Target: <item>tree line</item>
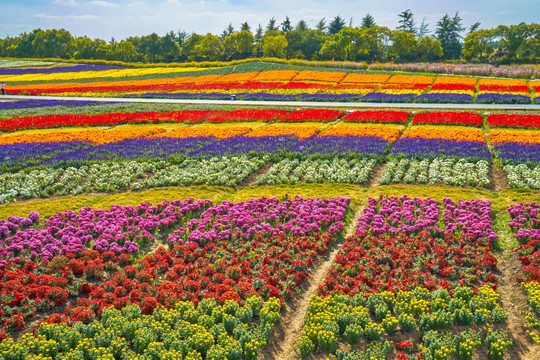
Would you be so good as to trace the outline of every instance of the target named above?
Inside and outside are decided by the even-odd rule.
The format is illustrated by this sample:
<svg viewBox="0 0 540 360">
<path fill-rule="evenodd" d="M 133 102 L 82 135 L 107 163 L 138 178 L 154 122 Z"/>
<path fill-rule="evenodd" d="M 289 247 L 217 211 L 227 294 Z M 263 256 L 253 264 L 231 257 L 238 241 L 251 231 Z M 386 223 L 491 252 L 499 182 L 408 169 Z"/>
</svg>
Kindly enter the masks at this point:
<svg viewBox="0 0 540 360">
<path fill-rule="evenodd" d="M 0 57 L 28 58 L 98 59 L 103 60 L 152 63 L 159 62 L 223 61 L 262 57 L 269 57 L 293 59 L 359 61 L 373 62 L 380 61 L 410 62 L 466 59 L 472 61 L 495 63 L 538 63 L 540 59 L 540 23 L 501 26 L 491 29 L 481 29 L 479 21 L 468 28 L 464 27 L 458 12 L 451 16 L 447 14 L 438 21 L 433 32 L 425 19 L 418 25 L 411 10 L 406 10 L 398 14 L 400 24 L 394 29 L 377 25 L 373 16 L 368 13 L 363 17 L 359 26 L 353 26 L 353 18 L 348 22 L 339 15 L 328 21 L 323 17 L 313 29 L 303 19 L 293 26 L 288 16 L 280 23 L 272 17 L 264 29 L 260 24 L 253 30 L 246 21 L 237 29 L 230 23 L 219 36 L 209 33 L 205 35 L 180 31 L 171 31 L 162 37 L 155 33 L 144 36 L 134 36 L 118 42 L 113 38 L 109 41 L 72 36 L 69 31 L 62 29 L 36 30 L 13 37 L 0 38 Z"/>
</svg>

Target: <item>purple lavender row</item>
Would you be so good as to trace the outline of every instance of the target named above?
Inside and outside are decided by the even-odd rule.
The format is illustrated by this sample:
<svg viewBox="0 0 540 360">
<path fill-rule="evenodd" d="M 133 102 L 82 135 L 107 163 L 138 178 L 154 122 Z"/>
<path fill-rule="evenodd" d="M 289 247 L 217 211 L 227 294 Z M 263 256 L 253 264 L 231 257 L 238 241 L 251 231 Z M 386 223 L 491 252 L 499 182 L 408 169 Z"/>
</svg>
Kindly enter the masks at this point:
<svg viewBox="0 0 540 360">
<path fill-rule="evenodd" d="M 105 65 L 94 65 L 78 64 L 80 65 L 66 66 L 60 66 L 41 68 L 0 68 L 0 75 L 13 75 L 36 74 L 60 73 L 67 72 L 95 71 L 109 70 L 120 69 L 124 68 L 119 66 Z"/>
<path fill-rule="evenodd" d="M 174 138 L 163 137 L 154 139 L 150 138 L 142 138 L 128 139 L 118 142 L 86 147 L 83 148 L 61 153 L 44 161 L 44 164 L 51 165 L 67 165 L 78 164 L 93 160 L 104 161 L 141 159 L 163 158 L 167 158 L 174 155 L 184 155 L 212 143 L 217 140 L 212 137 Z"/>
<path fill-rule="evenodd" d="M 502 160 L 503 164 L 535 163 L 535 164 L 540 163 L 540 144 L 529 144 L 510 142 L 494 146 L 492 151 Z"/>
<path fill-rule="evenodd" d="M 406 195 L 401 197 L 380 195 L 379 199 L 369 198 L 367 206 L 362 216 L 358 220 L 356 233 L 388 234 L 392 235 L 400 233 L 413 234 L 425 231 L 438 234 L 453 234 L 457 236 L 466 236 L 476 238 L 484 238 L 490 241 L 494 241 L 498 239 L 492 228 L 493 222 L 492 217 L 491 202 L 482 200 L 459 201 L 457 205 L 450 199 L 443 199 L 443 206 L 442 219 L 440 205 L 433 198 L 411 198 Z"/>
<path fill-rule="evenodd" d="M 400 138 L 392 145 L 391 154 L 396 157 L 403 157 L 420 159 L 437 157 L 442 155 L 445 156 L 472 159 L 478 160 L 482 159 L 491 162 L 491 154 L 486 145 L 480 142 L 470 141 L 457 141 L 441 139 L 407 138 Z"/>
<path fill-rule="evenodd" d="M 23 168 L 40 165 L 44 163 L 47 160 L 57 155 L 71 152 L 90 147 L 90 143 L 75 141 L 69 141 L 67 142 L 24 143 L 0 145 L 0 170 L 5 171 L 17 171 Z"/>
<path fill-rule="evenodd" d="M 342 136 L 313 136 L 297 143 L 291 150 L 291 152 L 295 152 L 302 153 L 306 155 L 319 154 L 355 154 L 372 155 L 378 157 L 385 154 L 389 145 L 389 142 L 379 137 L 373 136 L 357 137 L 359 136 Z"/>
<path fill-rule="evenodd" d="M 100 104 L 96 101 L 70 100 L 19 100 L 21 101 L 0 102 L 0 110 L 9 109 L 37 108 L 38 107 L 51 107 L 58 106 L 75 107 L 93 105 Z"/>
<path fill-rule="evenodd" d="M 393 94 L 374 92 L 361 96 L 362 95 L 352 93 L 348 94 L 310 94 L 306 93 L 292 94 L 275 94 L 261 92 L 257 93 L 241 93 L 235 94 L 236 100 L 287 101 L 336 101 L 341 102 L 352 101 L 369 102 L 410 103 L 414 102 L 419 103 L 472 103 L 515 104 L 530 104 L 532 100 L 530 96 L 517 94 L 506 94 L 488 93 L 480 94 L 475 98 L 468 94 L 444 93 L 429 93 L 418 95 L 413 93 L 397 94 Z M 180 98 L 203 99 L 231 99 L 232 94 L 226 93 L 210 92 L 212 93 L 155 93 L 133 94 L 128 95 L 128 97 L 159 98 Z M 540 102 L 540 97 L 536 97 L 533 102 L 536 103 Z"/>
<path fill-rule="evenodd" d="M 233 154 L 247 154 L 251 153 L 258 154 L 274 154 L 288 152 L 299 142 L 299 139 L 293 136 L 270 136 L 256 137 L 234 136 L 235 137 L 226 138 L 209 144 L 199 149 L 193 151 L 188 154 L 190 156 L 219 156 Z"/>
</svg>

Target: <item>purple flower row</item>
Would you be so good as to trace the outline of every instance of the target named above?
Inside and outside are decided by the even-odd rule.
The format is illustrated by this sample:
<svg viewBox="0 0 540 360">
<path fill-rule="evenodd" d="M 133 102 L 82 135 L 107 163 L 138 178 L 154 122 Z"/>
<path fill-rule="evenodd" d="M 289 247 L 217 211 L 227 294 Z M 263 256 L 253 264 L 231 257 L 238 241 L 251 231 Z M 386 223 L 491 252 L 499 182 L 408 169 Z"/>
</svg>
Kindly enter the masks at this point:
<svg viewBox="0 0 540 360">
<path fill-rule="evenodd" d="M 113 205 L 110 210 L 83 208 L 78 213 L 71 211 L 55 214 L 46 221 L 41 228 L 29 228 L 16 232 L 12 235 L 0 239 L 0 265 L 26 257 L 50 259 L 58 254 L 72 253 L 92 248 L 100 252 L 111 251 L 118 253 L 134 253 L 142 246 L 154 242 L 158 233 L 164 229 L 174 226 L 185 226 L 187 222 L 212 203 L 208 200 L 200 200 L 189 199 L 182 201 L 165 201 L 155 206 L 148 203 L 143 203 L 137 207 Z M 39 218 L 39 214 L 32 212 L 27 220 L 23 219 L 18 223 L 28 227 Z"/>
<path fill-rule="evenodd" d="M 391 154 L 396 157 L 400 157 L 404 156 L 408 158 L 415 158 L 420 159 L 437 157 L 441 155 L 462 158 L 491 161 L 491 153 L 484 143 L 472 141 L 457 141 L 442 139 L 410 138 L 400 138 L 392 145 Z"/>
<path fill-rule="evenodd" d="M 168 242 L 194 241 L 198 242 L 219 241 L 227 241 L 235 237 L 251 238 L 261 233 L 269 236 L 287 234 L 304 236 L 319 232 L 327 232 L 335 235 L 340 233 L 345 229 L 343 223 L 350 199 L 344 197 L 328 199 L 306 199 L 297 196 L 293 199 L 260 198 L 238 203 L 226 202 L 211 207 L 212 201 L 194 199 L 167 201 L 154 206 L 149 203 L 143 203 L 138 206 L 125 206 L 113 205 L 110 210 L 83 208 L 77 212 L 69 211 L 58 213 L 49 218 L 42 226 L 38 227 L 39 213 L 31 212 L 28 218 L 11 217 L 6 221 L 0 219 L 0 266 L 25 258 L 37 258 L 50 259 L 59 254 L 74 253 L 88 249 L 93 249 L 100 252 L 131 253 L 137 252 L 141 246 L 149 246 L 158 238 L 164 238 L 167 232 L 171 234 L 167 238 Z"/>
<path fill-rule="evenodd" d="M 351 93 L 347 94 L 311 94 L 307 93 L 291 94 L 276 94 L 261 92 L 256 93 L 239 93 L 234 95 L 236 100 L 286 101 L 325 101 L 348 102 L 352 101 L 381 103 L 379 102 L 400 103 L 472 103 L 517 104 L 530 104 L 532 100 L 530 96 L 518 94 L 483 93 L 476 96 L 476 98 L 468 94 L 444 93 L 427 93 L 419 95 L 412 93 L 396 94 L 373 92 L 363 95 Z M 210 92 L 212 93 L 155 93 L 133 94 L 127 96 L 133 97 L 154 98 L 171 98 L 210 99 L 227 100 L 232 99 L 232 95 L 228 93 Z"/>
<path fill-rule="evenodd" d="M 350 199 L 345 197 L 326 199 L 315 199 L 311 198 L 305 199 L 297 195 L 294 199 L 286 199 L 282 201 L 276 198 L 268 198 L 264 197 L 243 202 L 235 203 L 226 201 L 219 205 L 214 206 L 203 212 L 200 218 L 189 221 L 186 227 L 178 229 L 167 240 L 171 242 L 182 242 L 186 241 L 205 242 L 226 241 L 238 237 L 248 239 L 261 234 L 272 236 L 288 234 L 304 236 L 324 231 L 335 235 L 341 233 L 344 229 L 343 223 Z"/>
<path fill-rule="evenodd" d="M 73 107 L 86 106 L 98 104 L 100 103 L 96 101 L 74 100 L 21 100 L 19 101 L 12 101 L 0 102 L 0 110 L 9 109 L 37 108 L 38 107 L 51 107 L 58 106 Z"/>
<path fill-rule="evenodd" d="M 45 67 L 27 68 L 0 68 L 0 75 L 13 75 L 36 74 L 43 74 L 56 73 L 69 72 L 92 71 L 97 71 L 117 69 L 121 69 L 123 68 L 118 66 L 104 65 L 94 65 L 78 64 L 80 65 L 66 66 Z"/>
<path fill-rule="evenodd" d="M 493 151 L 502 161 L 505 164 L 536 163 L 534 164 L 540 163 L 540 144 L 528 144 L 513 142 L 505 143 L 494 146 Z"/>
<path fill-rule="evenodd" d="M 379 234 L 389 234 L 393 235 L 399 233 L 415 234 L 423 231 L 427 231 L 433 234 L 444 234 L 449 233 L 459 236 L 468 236 L 476 238 L 482 237 L 494 242 L 498 238 L 492 228 L 492 219 L 491 202 L 482 200 L 460 201 L 456 205 L 451 199 L 443 199 L 443 209 L 441 213 L 441 205 L 431 198 L 411 198 L 406 195 L 399 197 L 381 195 L 378 199 L 368 198 L 368 204 L 363 214 L 358 220 L 356 232 Z"/>
</svg>

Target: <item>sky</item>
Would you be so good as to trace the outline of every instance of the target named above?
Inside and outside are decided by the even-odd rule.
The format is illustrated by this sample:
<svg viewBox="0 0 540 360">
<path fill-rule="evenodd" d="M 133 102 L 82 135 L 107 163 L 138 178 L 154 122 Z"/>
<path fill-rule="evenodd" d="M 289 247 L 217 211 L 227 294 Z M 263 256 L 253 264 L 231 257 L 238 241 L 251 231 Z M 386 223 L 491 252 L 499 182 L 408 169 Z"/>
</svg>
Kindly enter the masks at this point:
<svg viewBox="0 0 540 360">
<path fill-rule="evenodd" d="M 396 14 L 410 8 L 418 26 L 424 18 L 433 32 L 437 22 L 447 13 L 452 17 L 458 10 L 466 28 L 477 21 L 481 21 L 481 28 L 492 28 L 501 24 L 508 25 L 522 23 L 540 22 L 540 0 L 455 0 L 451 1 L 431 0 L 371 0 L 367 1 L 349 0 L 233 0 L 37 0 L 0 0 L 0 38 L 19 35 L 37 28 L 46 29 L 65 29 L 75 36 L 86 36 L 94 38 L 122 40 L 130 36 L 139 36 L 154 33 L 165 35 L 168 31 L 205 34 L 207 33 L 220 34 L 230 22 L 237 30 L 242 23 L 247 21 L 253 30 L 260 24 L 265 28 L 270 18 L 274 17 L 279 25 L 288 15 L 293 25 L 303 18 L 312 28 L 324 17 L 328 22 L 338 15 L 357 27 L 367 12 L 373 16 L 377 25 L 386 26 L 393 29 L 397 26 L 399 18 Z"/>
</svg>

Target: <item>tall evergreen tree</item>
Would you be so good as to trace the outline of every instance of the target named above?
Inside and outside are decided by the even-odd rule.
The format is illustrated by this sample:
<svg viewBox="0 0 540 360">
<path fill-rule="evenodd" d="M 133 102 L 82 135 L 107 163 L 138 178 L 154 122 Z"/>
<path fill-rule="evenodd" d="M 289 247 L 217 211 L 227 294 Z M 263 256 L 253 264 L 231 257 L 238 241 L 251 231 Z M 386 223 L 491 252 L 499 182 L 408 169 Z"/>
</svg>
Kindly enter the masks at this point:
<svg viewBox="0 0 540 360">
<path fill-rule="evenodd" d="M 302 20 L 300 20 L 295 27 L 295 29 L 301 31 L 305 31 L 309 29 L 309 27 L 306 21 Z"/>
<path fill-rule="evenodd" d="M 468 35 L 478 30 L 481 24 L 478 20 L 477 22 L 476 22 L 470 26 L 469 30 L 467 34 Z"/>
<path fill-rule="evenodd" d="M 288 16 L 287 15 L 285 19 L 281 24 L 281 29 L 285 32 L 291 31 L 292 29 L 291 21 L 290 20 Z"/>
<path fill-rule="evenodd" d="M 346 24 L 345 20 L 338 15 L 332 20 L 328 26 L 327 30 L 330 35 L 338 33 L 345 25 Z"/>
<path fill-rule="evenodd" d="M 240 27 L 240 31 L 245 31 L 243 30 L 250 32 L 251 32 L 251 28 L 248 23 L 249 22 L 245 22 L 243 23 L 242 23 Z"/>
<path fill-rule="evenodd" d="M 324 32 L 325 31 L 327 27 L 325 18 L 323 18 L 317 23 L 316 28 L 316 29 Z"/>
<path fill-rule="evenodd" d="M 368 13 L 362 18 L 361 25 L 361 27 L 364 28 L 370 28 L 376 26 L 376 24 L 373 16 Z"/>
<path fill-rule="evenodd" d="M 449 59 L 457 59 L 460 57 L 462 49 L 461 37 L 460 33 L 465 29 L 462 25 L 462 21 L 458 12 L 452 18 L 447 14 L 437 23 L 437 27 L 435 31 L 436 37 L 441 43 L 444 53 L 442 58 Z"/>
<path fill-rule="evenodd" d="M 269 21 L 269 22 L 266 28 L 266 31 L 273 31 L 278 30 L 278 27 L 276 25 L 276 20 L 273 16 Z"/>
<path fill-rule="evenodd" d="M 416 33 L 415 23 L 414 19 L 414 15 L 410 9 L 408 9 L 398 14 L 400 18 L 399 23 L 400 25 L 396 28 L 399 30 L 414 33 Z"/>
<path fill-rule="evenodd" d="M 231 35 L 234 31 L 235 30 L 232 24 L 233 23 L 229 23 L 229 25 L 223 31 L 221 35 L 222 40 L 226 38 L 226 37 Z"/>
<path fill-rule="evenodd" d="M 425 16 L 422 20 L 422 22 L 418 29 L 417 34 L 418 38 L 420 38 L 426 36 L 431 32 L 429 29 L 429 25 L 430 24 L 426 23 L 426 19 Z"/>
</svg>

